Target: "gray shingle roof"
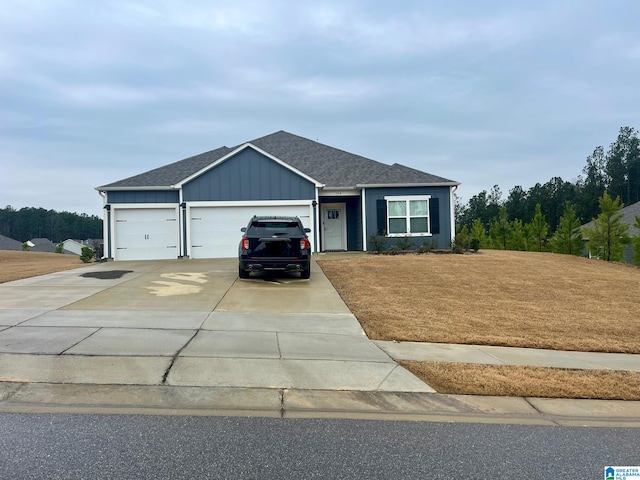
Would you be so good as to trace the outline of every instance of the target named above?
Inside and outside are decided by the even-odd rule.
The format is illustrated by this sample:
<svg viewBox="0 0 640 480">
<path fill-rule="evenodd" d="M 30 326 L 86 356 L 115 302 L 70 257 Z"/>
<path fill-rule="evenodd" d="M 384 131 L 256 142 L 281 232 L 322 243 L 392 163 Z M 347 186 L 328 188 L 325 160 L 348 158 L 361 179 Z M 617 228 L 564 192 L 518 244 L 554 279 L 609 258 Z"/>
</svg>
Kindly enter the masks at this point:
<svg viewBox="0 0 640 480">
<path fill-rule="evenodd" d="M 391 166 L 301 137 L 284 131 L 280 131 L 248 142 L 328 187 L 349 188 L 358 185 L 387 184 L 442 184 L 453 185 L 457 182 L 397 164 Z M 168 187 L 174 185 L 205 168 L 240 146 L 232 148 L 224 147 L 192 157 L 122 180 L 98 188 L 98 190 L 127 187 Z"/>
<path fill-rule="evenodd" d="M 124 179 L 99 187 L 98 190 L 105 189 L 123 187 L 168 187 L 174 185 L 218 160 L 231 151 L 229 147 L 220 147 L 220 148 L 194 156 Z"/>
<path fill-rule="evenodd" d="M 629 225 L 628 235 L 633 236 L 640 235 L 640 230 L 634 226 L 635 222 L 635 216 L 640 217 L 640 202 L 635 203 L 621 209 L 617 214 L 622 214 L 622 223 Z M 592 221 L 582 226 L 583 229 L 586 228 L 592 229 L 594 226 L 594 222 Z"/>
<path fill-rule="evenodd" d="M 18 251 L 22 250 L 22 243 L 18 241 L 8 237 L 0 235 L 0 250 L 11 250 Z"/>
</svg>

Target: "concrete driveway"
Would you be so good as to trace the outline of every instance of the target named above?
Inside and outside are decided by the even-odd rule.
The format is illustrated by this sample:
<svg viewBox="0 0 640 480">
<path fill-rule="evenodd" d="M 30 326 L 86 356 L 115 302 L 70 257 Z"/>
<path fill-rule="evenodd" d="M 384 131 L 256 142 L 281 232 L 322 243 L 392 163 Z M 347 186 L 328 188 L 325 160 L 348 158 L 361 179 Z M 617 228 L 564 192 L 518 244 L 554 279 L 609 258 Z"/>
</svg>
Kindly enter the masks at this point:
<svg viewBox="0 0 640 480">
<path fill-rule="evenodd" d="M 0 285 L 0 381 L 22 383 L 214 387 L 402 392 L 434 392 L 430 387 L 402 368 L 365 336 L 360 326 L 318 266 L 314 264 L 310 281 L 293 276 L 238 278 L 236 259 L 114 262 L 7 283 Z"/>
</svg>

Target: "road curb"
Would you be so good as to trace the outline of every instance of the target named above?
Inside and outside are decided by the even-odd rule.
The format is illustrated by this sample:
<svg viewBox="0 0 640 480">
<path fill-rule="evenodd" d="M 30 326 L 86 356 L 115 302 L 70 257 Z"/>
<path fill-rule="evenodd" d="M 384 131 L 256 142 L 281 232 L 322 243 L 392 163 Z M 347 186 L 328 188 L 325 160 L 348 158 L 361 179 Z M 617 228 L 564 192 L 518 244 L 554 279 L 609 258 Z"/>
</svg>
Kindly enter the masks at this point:
<svg viewBox="0 0 640 480">
<path fill-rule="evenodd" d="M 67 384 L 0 382 L 0 411 L 7 413 L 79 413 L 224 416 L 254 416 L 284 418 L 337 418 L 445 422 L 486 423 L 542 425 L 627 427 L 640 428 L 640 402 L 589 400 L 576 400 L 434 394 L 428 393 L 311 390 L 221 387 L 185 387 L 163 386 Z"/>
</svg>

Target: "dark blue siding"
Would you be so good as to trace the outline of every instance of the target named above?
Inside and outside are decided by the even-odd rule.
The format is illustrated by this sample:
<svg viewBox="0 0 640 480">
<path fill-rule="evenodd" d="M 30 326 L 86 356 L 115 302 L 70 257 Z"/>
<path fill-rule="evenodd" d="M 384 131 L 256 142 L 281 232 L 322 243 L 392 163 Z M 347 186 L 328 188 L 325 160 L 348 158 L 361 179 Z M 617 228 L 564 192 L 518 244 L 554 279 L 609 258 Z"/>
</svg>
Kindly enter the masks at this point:
<svg viewBox="0 0 640 480">
<path fill-rule="evenodd" d="M 347 251 L 363 251 L 362 232 L 362 222 L 361 197 L 345 197 L 341 196 L 333 197 L 323 197 L 320 197 L 321 204 L 328 203 L 345 203 L 347 219 Z"/>
<path fill-rule="evenodd" d="M 185 201 L 214 201 L 279 200 L 313 200 L 315 196 L 315 185 L 297 174 L 251 148 L 247 148 L 236 155 L 189 182 L 183 186 L 183 197 Z"/>
<path fill-rule="evenodd" d="M 432 199 L 437 197 L 439 210 L 439 233 L 435 234 L 431 237 L 414 237 L 415 247 L 419 247 L 426 238 L 429 242 L 432 238 L 437 244 L 437 248 L 450 248 L 452 227 L 450 224 L 451 213 L 450 187 L 407 187 L 405 188 L 375 188 L 367 189 L 365 194 L 366 202 L 367 232 L 366 234 L 367 240 L 373 235 L 378 234 L 378 223 L 377 200 L 383 200 L 387 196 L 431 195 Z M 388 239 L 387 247 L 396 243 L 394 237 Z"/>
<path fill-rule="evenodd" d="M 174 190 L 141 190 L 139 191 L 111 191 L 107 192 L 107 202 L 112 204 L 131 203 L 179 203 L 179 196 L 178 191 Z"/>
</svg>

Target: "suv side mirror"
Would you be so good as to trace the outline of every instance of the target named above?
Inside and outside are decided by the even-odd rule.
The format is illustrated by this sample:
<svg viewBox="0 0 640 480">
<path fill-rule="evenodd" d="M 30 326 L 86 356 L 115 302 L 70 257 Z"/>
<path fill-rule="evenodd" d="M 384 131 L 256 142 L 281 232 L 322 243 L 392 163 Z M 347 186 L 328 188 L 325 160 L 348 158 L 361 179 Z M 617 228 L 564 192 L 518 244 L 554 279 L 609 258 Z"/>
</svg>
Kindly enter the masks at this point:
<svg viewBox="0 0 640 480">
<path fill-rule="evenodd" d="M 304 228 L 304 232 L 306 233 L 310 233 L 311 231 L 311 229 L 309 228 Z"/>
<path fill-rule="evenodd" d="M 248 227 L 242 227 L 240 231 L 242 232 L 246 232 L 247 228 Z"/>
</svg>

